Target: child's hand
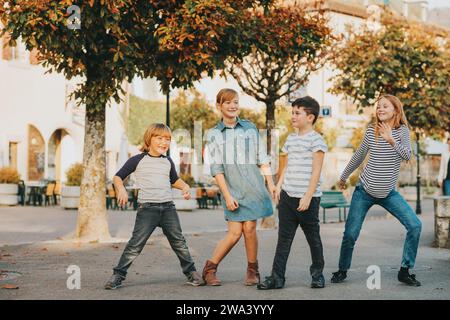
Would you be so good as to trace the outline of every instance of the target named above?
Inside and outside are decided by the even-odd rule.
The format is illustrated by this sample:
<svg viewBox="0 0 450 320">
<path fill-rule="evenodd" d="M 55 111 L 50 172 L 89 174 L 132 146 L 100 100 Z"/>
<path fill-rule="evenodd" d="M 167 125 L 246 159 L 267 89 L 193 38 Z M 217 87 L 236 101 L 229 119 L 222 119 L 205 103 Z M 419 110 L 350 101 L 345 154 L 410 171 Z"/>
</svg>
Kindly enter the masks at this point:
<svg viewBox="0 0 450 320">
<path fill-rule="evenodd" d="M 277 186 L 275 189 L 275 202 L 278 204 L 280 200 L 281 188 L 281 186 Z"/>
<path fill-rule="evenodd" d="M 238 202 L 232 197 L 230 197 L 225 199 L 226 203 L 226 205 L 227 209 L 231 211 L 235 211 L 239 206 Z"/>
<path fill-rule="evenodd" d="M 340 180 L 338 184 L 340 189 L 341 190 L 345 190 L 346 188 L 346 182 L 342 180 Z"/>
<path fill-rule="evenodd" d="M 125 188 L 121 188 L 117 195 L 117 202 L 120 207 L 122 207 L 127 204 L 128 200 L 128 193 Z"/>
<path fill-rule="evenodd" d="M 268 188 L 269 193 L 273 200 L 276 201 L 276 188 L 274 184 L 272 183 L 273 184 L 268 184 L 267 188 Z"/>
<path fill-rule="evenodd" d="M 299 211 L 306 211 L 308 209 L 312 198 L 309 196 L 305 196 L 300 199 L 298 208 L 296 209 Z"/>
<path fill-rule="evenodd" d="M 183 196 L 185 200 L 189 200 L 191 198 L 190 191 L 190 187 L 188 186 L 184 187 L 182 190 Z"/>
<path fill-rule="evenodd" d="M 380 134 L 388 143 L 393 144 L 394 142 L 393 136 L 392 135 L 392 131 L 391 127 L 387 124 L 383 123 L 381 123 L 378 125 L 378 129 Z"/>
</svg>

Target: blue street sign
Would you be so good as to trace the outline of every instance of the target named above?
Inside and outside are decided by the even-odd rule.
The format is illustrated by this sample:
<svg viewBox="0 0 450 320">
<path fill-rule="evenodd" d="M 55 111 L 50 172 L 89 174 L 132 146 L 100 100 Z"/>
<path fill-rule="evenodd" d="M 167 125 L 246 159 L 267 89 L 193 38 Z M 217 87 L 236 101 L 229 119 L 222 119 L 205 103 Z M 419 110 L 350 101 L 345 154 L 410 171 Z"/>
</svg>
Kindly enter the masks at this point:
<svg viewBox="0 0 450 320">
<path fill-rule="evenodd" d="M 331 117 L 331 107 L 329 106 L 323 106 L 321 110 L 321 115 L 324 117 Z"/>
</svg>

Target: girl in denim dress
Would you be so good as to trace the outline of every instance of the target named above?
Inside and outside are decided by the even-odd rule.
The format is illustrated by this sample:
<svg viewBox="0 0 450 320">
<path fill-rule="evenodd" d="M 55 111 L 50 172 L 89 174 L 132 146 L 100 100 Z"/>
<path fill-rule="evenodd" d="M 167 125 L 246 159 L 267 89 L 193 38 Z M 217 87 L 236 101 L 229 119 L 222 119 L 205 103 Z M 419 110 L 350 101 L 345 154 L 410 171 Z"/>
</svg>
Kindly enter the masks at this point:
<svg viewBox="0 0 450 320">
<path fill-rule="evenodd" d="M 244 285 L 254 285 L 259 283 L 259 277 L 257 257 L 257 250 L 258 244 L 256 230 L 257 219 L 267 217 L 273 214 L 272 200 L 275 190 L 270 169 L 270 159 L 267 155 L 264 143 L 260 138 L 258 130 L 254 124 L 238 117 L 239 109 L 238 93 L 231 89 L 221 89 L 218 94 L 216 100 L 217 106 L 222 115 L 222 121 L 208 132 L 207 144 L 211 165 L 211 173 L 215 178 L 223 196 L 222 202 L 228 227 L 227 235 L 219 242 L 214 251 L 211 259 L 207 260 L 203 272 L 203 277 L 207 285 L 217 286 L 222 284 L 216 276 L 217 266 L 244 234 L 245 243 L 248 265 Z M 265 186 L 266 179 L 269 192 Z"/>
</svg>

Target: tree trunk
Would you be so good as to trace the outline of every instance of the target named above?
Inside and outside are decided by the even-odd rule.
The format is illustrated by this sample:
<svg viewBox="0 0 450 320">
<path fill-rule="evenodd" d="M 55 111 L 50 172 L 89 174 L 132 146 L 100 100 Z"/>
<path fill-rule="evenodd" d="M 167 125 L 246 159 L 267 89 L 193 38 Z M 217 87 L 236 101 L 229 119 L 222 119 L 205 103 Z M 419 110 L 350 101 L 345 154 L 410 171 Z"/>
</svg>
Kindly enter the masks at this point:
<svg viewBox="0 0 450 320">
<path fill-rule="evenodd" d="M 266 103 L 266 117 L 267 139 L 267 152 L 272 156 L 272 160 L 274 155 L 277 150 L 272 150 L 272 141 L 271 136 L 272 130 L 275 126 L 275 101 L 270 101 Z M 275 211 L 273 215 L 262 219 L 261 223 L 261 227 L 265 229 L 271 229 L 275 228 L 276 223 L 275 222 Z"/>
<path fill-rule="evenodd" d="M 104 106 L 100 111 L 92 111 L 97 109 L 86 106 L 85 129 L 83 160 L 83 176 L 81 184 L 81 191 L 76 232 L 76 238 L 85 241 L 98 241 L 110 238 L 107 217 L 105 194 L 106 186 L 105 182 L 106 178 L 105 153 L 105 110 Z"/>
</svg>

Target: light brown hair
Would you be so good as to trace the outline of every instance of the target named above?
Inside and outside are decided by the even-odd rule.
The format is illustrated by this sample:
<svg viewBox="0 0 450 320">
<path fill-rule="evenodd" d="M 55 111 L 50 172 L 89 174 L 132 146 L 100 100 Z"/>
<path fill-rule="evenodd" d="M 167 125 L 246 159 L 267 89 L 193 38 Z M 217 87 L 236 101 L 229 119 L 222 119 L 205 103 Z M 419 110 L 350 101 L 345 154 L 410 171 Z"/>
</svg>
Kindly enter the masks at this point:
<svg viewBox="0 0 450 320">
<path fill-rule="evenodd" d="M 141 148 L 140 146 L 140 151 L 145 152 L 149 152 L 151 143 L 151 139 L 155 136 L 162 136 L 171 138 L 171 130 L 169 127 L 162 123 L 152 123 L 147 129 L 144 135 L 144 136 Z"/>
<path fill-rule="evenodd" d="M 238 97 L 238 92 L 233 89 L 228 88 L 224 88 L 219 91 L 216 97 L 216 103 L 219 105 L 223 105 L 221 104 L 227 101 L 231 101 L 235 98 Z"/>
</svg>

